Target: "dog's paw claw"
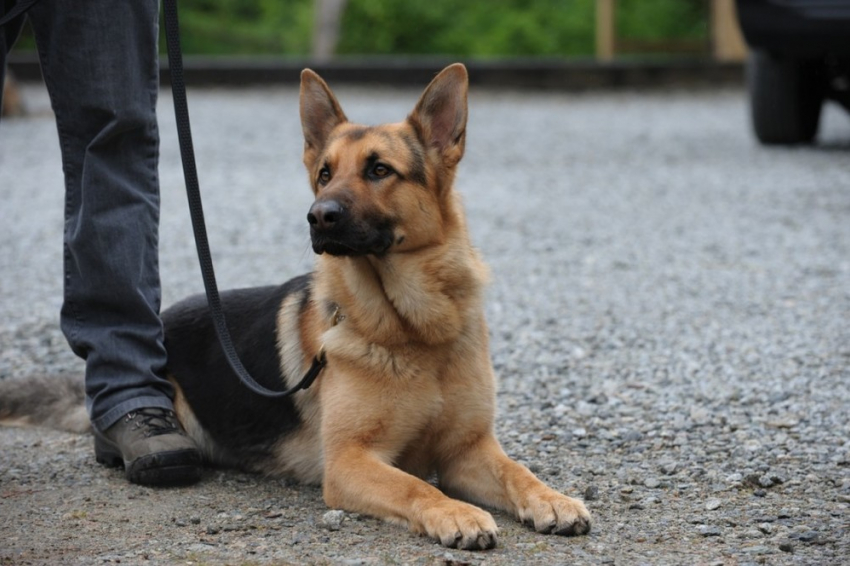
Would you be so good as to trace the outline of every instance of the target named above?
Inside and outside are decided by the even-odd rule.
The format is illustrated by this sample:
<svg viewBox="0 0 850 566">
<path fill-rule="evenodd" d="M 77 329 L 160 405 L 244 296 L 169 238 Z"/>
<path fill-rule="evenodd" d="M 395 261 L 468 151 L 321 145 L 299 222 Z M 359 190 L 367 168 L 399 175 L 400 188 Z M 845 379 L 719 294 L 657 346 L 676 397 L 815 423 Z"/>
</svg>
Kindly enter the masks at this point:
<svg viewBox="0 0 850 566">
<path fill-rule="evenodd" d="M 589 533 L 591 529 L 591 523 L 589 519 L 580 516 L 578 519 L 571 523 L 569 523 L 553 531 L 553 534 L 561 536 L 572 536 L 585 535 Z"/>
<path fill-rule="evenodd" d="M 493 549 L 496 545 L 496 538 L 494 534 L 490 533 L 483 533 L 476 538 L 474 549 L 483 550 Z"/>
<path fill-rule="evenodd" d="M 443 546 L 467 550 L 484 550 L 494 548 L 497 543 L 497 528 L 491 516 L 482 510 L 468 504 L 451 502 L 453 503 L 434 510 L 430 525 L 426 523 L 424 530 L 440 542 Z"/>
<path fill-rule="evenodd" d="M 553 534 L 561 536 L 574 536 L 587 534 L 590 530 L 591 521 L 589 512 L 581 501 L 564 496 L 553 491 L 545 494 L 538 494 L 537 498 L 533 498 L 521 514 L 524 522 L 531 522 L 536 531 L 543 534 Z"/>
</svg>

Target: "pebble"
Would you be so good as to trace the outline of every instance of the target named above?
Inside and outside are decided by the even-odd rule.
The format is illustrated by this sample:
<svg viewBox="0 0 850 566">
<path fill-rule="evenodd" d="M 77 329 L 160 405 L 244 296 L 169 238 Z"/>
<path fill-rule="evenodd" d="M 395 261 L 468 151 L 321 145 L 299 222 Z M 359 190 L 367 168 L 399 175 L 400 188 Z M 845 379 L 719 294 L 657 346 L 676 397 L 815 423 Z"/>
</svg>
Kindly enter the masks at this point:
<svg viewBox="0 0 850 566">
<path fill-rule="evenodd" d="M 332 510 L 323 514 L 320 521 L 320 526 L 331 531 L 339 531 L 345 518 L 345 512 L 340 510 Z"/>
<path fill-rule="evenodd" d="M 795 416 L 788 416 L 780 418 L 774 419 L 768 421 L 766 425 L 777 428 L 788 428 L 788 429 L 796 427 L 800 423 L 800 419 Z"/>
<path fill-rule="evenodd" d="M 630 430 L 623 436 L 623 440 L 627 442 L 637 442 L 643 439 L 644 435 L 638 431 Z"/>
<path fill-rule="evenodd" d="M 764 538 L 763 533 L 757 529 L 748 529 L 744 531 L 737 534 L 737 538 L 748 540 L 746 539 L 760 539 Z"/>
<path fill-rule="evenodd" d="M 711 498 L 706 501 L 705 506 L 706 510 L 711 511 L 716 510 L 720 508 L 722 504 L 722 500 L 715 498 Z"/>
<path fill-rule="evenodd" d="M 664 474 L 668 475 L 672 475 L 676 473 L 679 467 L 679 463 L 674 461 L 672 462 L 667 462 L 661 465 L 660 469 Z"/>
<path fill-rule="evenodd" d="M 599 499 L 599 488 L 595 486 L 588 486 L 583 493 L 584 500 L 589 501 L 594 501 Z"/>
<path fill-rule="evenodd" d="M 705 525 L 700 527 L 699 527 L 698 531 L 700 535 L 704 537 L 708 537 L 721 536 L 722 532 L 720 528 L 716 526 L 709 526 Z"/>
<path fill-rule="evenodd" d="M 693 422 L 698 425 L 704 425 L 709 423 L 711 418 L 711 412 L 707 409 L 703 407 L 693 407 L 690 412 L 690 417 Z"/>
<path fill-rule="evenodd" d="M 760 545 L 749 547 L 743 548 L 743 552 L 750 555 L 763 555 L 774 554 L 775 550 L 768 546 Z"/>
<path fill-rule="evenodd" d="M 813 543 L 819 539 L 820 535 L 817 531 L 808 531 L 801 533 L 792 533 L 790 536 L 802 542 L 807 543 Z"/>
</svg>

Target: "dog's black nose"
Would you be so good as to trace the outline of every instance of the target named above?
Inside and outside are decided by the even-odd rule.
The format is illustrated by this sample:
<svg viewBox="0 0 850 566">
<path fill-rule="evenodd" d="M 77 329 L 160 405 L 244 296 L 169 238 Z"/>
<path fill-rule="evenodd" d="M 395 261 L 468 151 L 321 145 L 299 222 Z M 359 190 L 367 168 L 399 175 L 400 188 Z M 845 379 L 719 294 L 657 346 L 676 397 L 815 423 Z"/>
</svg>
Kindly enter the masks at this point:
<svg viewBox="0 0 850 566">
<path fill-rule="evenodd" d="M 307 218 L 310 226 L 318 230 L 324 230 L 331 229 L 337 225 L 342 219 L 344 214 L 344 210 L 341 204 L 334 200 L 321 200 L 313 203 L 308 213 Z"/>
</svg>

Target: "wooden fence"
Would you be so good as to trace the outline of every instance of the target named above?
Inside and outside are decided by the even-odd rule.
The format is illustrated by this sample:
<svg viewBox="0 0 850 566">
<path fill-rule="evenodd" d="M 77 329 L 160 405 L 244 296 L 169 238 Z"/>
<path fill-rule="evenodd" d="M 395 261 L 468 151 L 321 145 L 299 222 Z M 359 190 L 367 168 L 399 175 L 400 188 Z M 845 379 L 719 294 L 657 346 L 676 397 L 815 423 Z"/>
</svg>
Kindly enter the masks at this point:
<svg viewBox="0 0 850 566">
<path fill-rule="evenodd" d="M 616 0 L 596 0 L 596 58 L 600 61 L 611 61 L 619 54 L 655 52 L 672 53 L 707 53 L 717 61 L 743 61 L 746 56 L 746 47 L 739 27 L 734 0 L 707 0 L 710 16 L 710 33 L 707 41 L 680 40 L 666 40 L 653 42 L 618 38 L 616 26 Z"/>
</svg>

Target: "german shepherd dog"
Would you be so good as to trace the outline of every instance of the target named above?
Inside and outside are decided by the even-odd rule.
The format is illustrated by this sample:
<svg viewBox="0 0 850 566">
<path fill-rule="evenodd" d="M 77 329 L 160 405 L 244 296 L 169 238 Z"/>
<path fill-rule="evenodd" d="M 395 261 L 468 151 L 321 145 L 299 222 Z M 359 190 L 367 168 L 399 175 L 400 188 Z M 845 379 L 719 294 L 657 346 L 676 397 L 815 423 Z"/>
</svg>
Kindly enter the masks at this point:
<svg viewBox="0 0 850 566">
<path fill-rule="evenodd" d="M 208 461 L 271 475 L 289 476 L 306 483 L 322 485 L 326 505 L 401 523 L 452 548 L 489 549 L 497 545 L 497 526 L 490 514 L 462 499 L 510 512 L 542 533 L 579 536 L 590 531 L 590 515 L 582 502 L 554 491 L 505 454 L 494 435 L 495 380 L 489 354 L 482 298 L 488 271 L 470 241 L 459 197 L 452 184 L 465 147 L 468 79 L 465 67 L 457 63 L 444 69 L 425 90 L 411 114 L 402 122 L 371 127 L 350 123 L 327 84 L 312 70 L 301 72 L 300 109 L 305 144 L 303 158 L 315 198 L 307 216 L 316 263 L 315 271 L 278 286 L 223 292 L 221 301 L 241 359 L 258 382 L 273 389 L 296 385 L 322 347 L 328 363 L 312 387 L 285 399 L 265 399 L 247 390 L 228 370 L 202 295 L 183 300 L 164 312 L 169 378 L 176 387 L 175 409 L 179 419 Z M 439 488 L 426 480 L 436 474 Z"/>
</svg>

